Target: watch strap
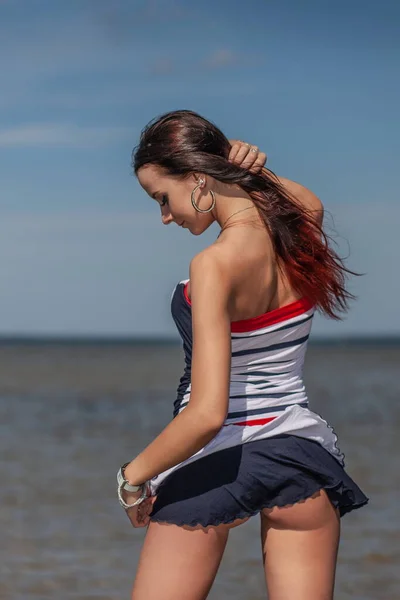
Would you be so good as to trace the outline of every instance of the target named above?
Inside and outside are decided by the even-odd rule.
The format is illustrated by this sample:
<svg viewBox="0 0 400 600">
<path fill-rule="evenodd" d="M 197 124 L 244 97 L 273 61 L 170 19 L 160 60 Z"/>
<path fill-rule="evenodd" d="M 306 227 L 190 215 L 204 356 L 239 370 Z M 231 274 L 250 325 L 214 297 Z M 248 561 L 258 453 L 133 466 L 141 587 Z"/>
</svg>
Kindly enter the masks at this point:
<svg viewBox="0 0 400 600">
<path fill-rule="evenodd" d="M 126 465 L 123 465 L 119 470 L 117 474 L 117 481 L 118 487 L 123 489 L 126 491 L 134 493 L 139 491 L 142 487 L 142 484 L 138 485 L 132 485 L 125 479 L 123 471 Z"/>
</svg>

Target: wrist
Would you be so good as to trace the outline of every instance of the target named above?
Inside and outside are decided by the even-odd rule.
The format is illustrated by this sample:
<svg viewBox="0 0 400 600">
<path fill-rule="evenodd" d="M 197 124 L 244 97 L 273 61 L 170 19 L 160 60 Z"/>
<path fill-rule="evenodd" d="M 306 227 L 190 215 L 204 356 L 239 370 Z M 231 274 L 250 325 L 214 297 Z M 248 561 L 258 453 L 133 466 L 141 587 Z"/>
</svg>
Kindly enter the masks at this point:
<svg viewBox="0 0 400 600">
<path fill-rule="evenodd" d="M 134 475 L 132 476 L 129 471 L 126 474 L 126 470 L 132 463 L 125 463 L 119 470 L 117 474 L 117 494 L 120 505 L 126 510 L 136 506 L 142 502 L 148 495 L 148 486 L 147 482 L 140 483 L 136 483 L 137 479 Z"/>
<path fill-rule="evenodd" d="M 130 463 L 126 464 L 127 465 L 122 468 L 122 473 L 124 478 L 130 486 L 142 486 L 146 483 L 138 479 L 137 475 L 135 473 L 135 468 L 132 460 Z"/>
</svg>

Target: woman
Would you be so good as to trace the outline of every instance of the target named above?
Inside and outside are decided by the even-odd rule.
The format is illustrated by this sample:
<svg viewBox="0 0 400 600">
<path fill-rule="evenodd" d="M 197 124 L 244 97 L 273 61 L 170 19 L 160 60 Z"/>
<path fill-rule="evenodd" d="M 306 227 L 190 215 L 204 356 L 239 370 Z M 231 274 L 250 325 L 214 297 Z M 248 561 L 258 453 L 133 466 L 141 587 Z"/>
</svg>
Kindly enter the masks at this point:
<svg viewBox="0 0 400 600">
<path fill-rule="evenodd" d="M 141 186 L 160 206 L 163 224 L 175 223 L 199 236 L 216 220 L 221 229 L 217 239 L 190 262 L 190 278 L 177 284 L 172 299 L 172 313 L 183 342 L 186 365 L 174 406 L 174 418 L 153 442 L 118 472 L 119 498 L 134 526 L 148 526 L 132 594 L 132 600 L 199 600 L 207 597 L 222 558 L 230 529 L 243 523 L 251 516 L 260 513 L 263 561 L 270 600 L 325 600 L 332 599 L 341 515 L 367 503 L 367 499 L 343 468 L 343 456 L 336 444 L 336 436 L 325 420 L 310 410 L 302 379 L 302 367 L 314 312 L 318 309 L 333 319 L 346 309 L 350 295 L 344 287 L 344 277 L 349 272 L 328 245 L 322 226 L 323 208 L 318 198 L 301 185 L 275 175 L 263 167 L 265 156 L 243 144 L 232 145 L 217 127 L 194 112 L 182 110 L 166 114 L 144 128 L 132 162 Z"/>
</svg>

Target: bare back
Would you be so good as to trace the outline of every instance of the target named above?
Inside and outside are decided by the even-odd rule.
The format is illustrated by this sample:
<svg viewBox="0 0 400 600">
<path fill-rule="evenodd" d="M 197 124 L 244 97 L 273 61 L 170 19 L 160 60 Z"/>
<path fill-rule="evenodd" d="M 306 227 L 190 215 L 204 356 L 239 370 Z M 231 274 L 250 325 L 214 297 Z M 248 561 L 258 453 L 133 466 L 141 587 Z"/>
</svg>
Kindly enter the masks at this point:
<svg viewBox="0 0 400 600">
<path fill-rule="evenodd" d="M 232 321 L 251 318 L 286 305 L 299 299 L 299 295 L 291 286 L 285 274 L 284 269 L 279 269 L 269 233 L 262 222 L 258 217 L 259 227 L 236 227 L 231 230 L 227 229 L 225 237 L 214 244 L 219 246 L 219 251 L 225 255 L 226 259 L 225 263 L 230 271 L 233 293 L 229 312 Z M 322 225 L 323 213 L 322 204 L 316 195 L 303 186 L 284 178 L 279 178 L 280 182 L 287 190 L 293 196 L 306 208 L 315 212 L 315 218 L 318 224 Z"/>
</svg>

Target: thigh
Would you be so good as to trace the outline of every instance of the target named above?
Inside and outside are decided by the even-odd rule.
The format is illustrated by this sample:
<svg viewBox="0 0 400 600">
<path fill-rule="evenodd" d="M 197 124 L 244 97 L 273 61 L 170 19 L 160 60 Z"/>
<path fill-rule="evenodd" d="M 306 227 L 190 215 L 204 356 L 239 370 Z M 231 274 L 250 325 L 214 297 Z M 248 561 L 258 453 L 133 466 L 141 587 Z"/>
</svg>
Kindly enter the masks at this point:
<svg viewBox="0 0 400 600">
<path fill-rule="evenodd" d="M 192 528 L 157 522 L 149 523 L 141 554 L 132 593 L 132 600 L 195 600 L 202 600 L 206 598 L 217 573 L 227 541 L 230 528 L 241 523 L 237 521 L 229 525 L 222 525 L 204 528 L 200 526 Z"/>
<path fill-rule="evenodd" d="M 340 520 L 338 511 L 334 508 L 324 490 L 320 490 L 310 498 L 292 505 L 281 508 L 265 509 L 261 514 L 261 529 L 263 558 L 267 587 L 270 600 L 332 600 L 340 529 Z"/>
</svg>

